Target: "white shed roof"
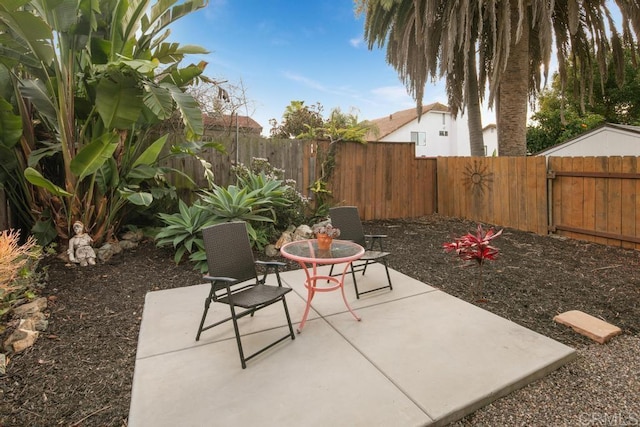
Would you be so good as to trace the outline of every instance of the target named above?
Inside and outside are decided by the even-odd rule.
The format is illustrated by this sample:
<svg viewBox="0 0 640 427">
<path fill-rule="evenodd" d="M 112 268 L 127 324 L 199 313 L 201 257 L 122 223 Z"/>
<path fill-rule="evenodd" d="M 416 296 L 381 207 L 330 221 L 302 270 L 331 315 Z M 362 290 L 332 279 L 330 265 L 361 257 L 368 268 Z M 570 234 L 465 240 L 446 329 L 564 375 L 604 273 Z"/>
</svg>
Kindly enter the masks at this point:
<svg viewBox="0 0 640 427">
<path fill-rule="evenodd" d="M 640 126 L 636 126 L 607 123 L 603 125 L 569 140 L 561 144 L 556 145 L 535 154 L 539 156 L 565 156 L 569 157 L 590 156 L 640 156 Z"/>
</svg>

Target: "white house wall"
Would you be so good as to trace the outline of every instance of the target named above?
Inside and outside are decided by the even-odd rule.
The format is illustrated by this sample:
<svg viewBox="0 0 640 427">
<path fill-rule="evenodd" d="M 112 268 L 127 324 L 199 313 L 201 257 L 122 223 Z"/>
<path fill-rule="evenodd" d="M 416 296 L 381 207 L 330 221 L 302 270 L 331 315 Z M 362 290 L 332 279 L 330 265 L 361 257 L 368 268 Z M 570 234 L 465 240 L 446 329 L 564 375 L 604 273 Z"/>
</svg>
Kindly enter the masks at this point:
<svg viewBox="0 0 640 427">
<path fill-rule="evenodd" d="M 607 127 L 598 129 L 576 138 L 568 142 L 541 152 L 538 155 L 549 157 L 554 156 L 579 157 L 584 156 L 640 156 L 640 136 L 636 133 Z"/>
<path fill-rule="evenodd" d="M 470 156 L 470 142 L 466 115 L 453 119 L 450 113 L 445 113 L 434 110 L 423 115 L 419 123 L 417 119 L 408 123 L 395 131 L 380 139 L 381 142 L 411 142 L 411 132 L 424 132 L 426 136 L 426 145 L 416 145 L 416 157 L 459 156 Z M 495 150 L 497 153 L 497 136 L 495 132 L 491 135 L 484 134 L 485 144 L 489 157 Z M 441 131 L 446 132 L 448 135 L 440 135 Z M 443 125 L 443 114 L 445 117 Z"/>
<path fill-rule="evenodd" d="M 486 148 L 486 155 L 489 156 L 498 155 L 498 145 L 497 128 L 494 126 L 489 126 L 483 130 L 483 138 L 484 144 Z"/>
</svg>

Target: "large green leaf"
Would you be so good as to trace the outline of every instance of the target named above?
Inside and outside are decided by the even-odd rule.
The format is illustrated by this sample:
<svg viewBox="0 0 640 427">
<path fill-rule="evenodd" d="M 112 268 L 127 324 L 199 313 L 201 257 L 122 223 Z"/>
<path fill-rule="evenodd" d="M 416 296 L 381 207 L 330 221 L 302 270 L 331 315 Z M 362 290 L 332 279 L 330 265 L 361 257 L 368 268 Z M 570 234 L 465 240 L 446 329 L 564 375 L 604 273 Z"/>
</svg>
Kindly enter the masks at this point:
<svg viewBox="0 0 640 427">
<path fill-rule="evenodd" d="M 118 145 L 118 134 L 105 134 L 100 138 L 85 146 L 72 160 L 70 166 L 72 172 L 81 179 L 94 173 L 112 156 Z"/>
<path fill-rule="evenodd" d="M 169 135 L 164 135 L 158 139 L 145 150 L 134 162 L 132 166 L 135 167 L 141 164 L 146 165 L 150 165 L 156 162 L 158 157 L 167 141 Z"/>
<path fill-rule="evenodd" d="M 158 119 L 163 120 L 170 118 L 173 112 L 174 103 L 171 94 L 166 87 L 157 86 L 153 84 L 149 84 L 145 88 L 147 92 L 144 96 L 143 101 L 148 108 L 156 115 Z"/>
<path fill-rule="evenodd" d="M 20 81 L 19 89 L 22 96 L 30 100 L 31 102 L 36 108 L 39 114 L 53 124 L 57 124 L 57 118 L 56 107 L 52 101 L 52 96 L 48 93 L 47 89 L 42 81 L 38 80 L 25 79 Z"/>
<path fill-rule="evenodd" d="M 52 45 L 48 42 L 54 38 L 50 26 L 39 17 L 32 13 L 25 11 L 14 11 L 12 12 L 0 12 L 0 22 L 2 22 L 7 26 L 15 33 L 17 37 L 22 38 L 32 52 L 46 65 L 51 64 L 54 58 L 54 51 Z"/>
<path fill-rule="evenodd" d="M 35 167 L 42 159 L 47 157 L 51 157 L 61 152 L 61 145 L 59 142 L 55 142 L 41 141 L 40 143 L 42 147 L 33 151 L 29 154 L 28 161 L 28 166 Z"/>
<path fill-rule="evenodd" d="M 168 74 L 162 78 L 162 82 L 167 83 L 171 83 L 178 87 L 182 88 L 194 82 L 195 79 L 202 75 L 206 67 L 206 62 L 202 62 L 197 65 L 193 65 L 193 64 L 183 68 L 172 68 L 168 70 Z"/>
<path fill-rule="evenodd" d="M 16 145 L 22 134 L 22 125 L 21 116 L 13 114 L 13 109 L 11 104 L 3 98 L 0 98 L 0 145 L 10 148 Z"/>
<path fill-rule="evenodd" d="M 182 92 L 177 86 L 169 85 L 167 86 L 181 113 L 183 121 L 185 125 L 185 131 L 187 139 L 194 139 L 203 134 L 204 129 L 202 117 L 202 113 L 197 102 L 190 94 Z M 162 86 L 168 85 L 165 82 Z"/>
<path fill-rule="evenodd" d="M 161 63 L 173 63 L 184 58 L 184 55 L 191 54 L 209 54 L 208 50 L 200 46 L 194 45 L 181 45 L 177 43 L 162 43 L 153 51 L 153 57 Z"/>
<path fill-rule="evenodd" d="M 155 177 L 159 170 L 159 169 L 148 165 L 140 164 L 129 171 L 126 176 L 127 180 L 131 183 L 136 182 L 140 182 L 146 180 L 151 179 Z"/>
<path fill-rule="evenodd" d="M 121 193 L 129 202 L 139 206 L 150 206 L 153 201 L 153 197 L 150 193 L 146 192 L 136 192 L 128 188 L 123 188 L 125 189 L 120 190 Z"/>
<path fill-rule="evenodd" d="M 24 177 L 32 184 L 45 189 L 55 196 L 72 196 L 72 194 L 59 187 L 44 177 L 36 170 L 30 167 L 24 170 Z"/>
<path fill-rule="evenodd" d="M 126 129 L 129 128 L 137 121 L 142 109 L 142 92 L 138 89 L 136 79 L 131 76 L 126 76 L 119 72 L 110 72 L 108 78 L 102 78 L 98 84 L 96 94 L 96 108 L 106 128 Z"/>
<path fill-rule="evenodd" d="M 78 0 L 57 0 L 55 6 L 51 4 L 53 2 L 47 2 L 47 10 L 50 14 L 48 21 L 53 26 L 53 30 L 59 33 L 65 33 L 71 30 L 77 30 L 78 26 Z"/>
<path fill-rule="evenodd" d="M 41 67 L 42 63 L 34 57 L 32 56 L 30 51 L 26 51 L 16 46 L 9 46 L 6 41 L 7 37 L 0 36 L 0 55 L 1 61 L 11 67 L 16 64 L 20 64 L 31 69 L 37 67 Z"/>
<path fill-rule="evenodd" d="M 109 190 L 114 189 L 118 187 L 120 181 L 118 171 L 117 164 L 114 158 L 110 157 L 98 170 L 95 175 L 96 180 L 95 181 L 100 194 L 107 194 Z"/>
</svg>

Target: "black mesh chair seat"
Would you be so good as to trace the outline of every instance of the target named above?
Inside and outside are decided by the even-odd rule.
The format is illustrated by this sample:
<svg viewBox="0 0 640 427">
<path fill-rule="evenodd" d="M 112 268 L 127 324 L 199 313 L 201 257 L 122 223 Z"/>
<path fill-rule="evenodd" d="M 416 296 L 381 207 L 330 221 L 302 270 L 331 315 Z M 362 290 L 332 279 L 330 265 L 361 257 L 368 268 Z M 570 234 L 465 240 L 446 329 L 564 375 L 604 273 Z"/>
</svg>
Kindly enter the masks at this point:
<svg viewBox="0 0 640 427">
<path fill-rule="evenodd" d="M 261 285 L 260 284 L 239 292 L 232 295 L 233 305 L 245 308 L 251 308 L 276 302 L 286 294 L 291 291 L 291 288 L 278 287 Z M 229 304 L 229 297 L 220 297 L 217 301 L 225 304 Z"/>
<path fill-rule="evenodd" d="M 359 244 L 365 248 L 365 253 L 359 260 L 351 263 L 350 268 L 354 283 L 357 298 L 359 299 L 361 295 L 387 288 L 392 291 L 392 285 L 387 263 L 387 258 L 391 252 L 384 252 L 383 241 L 386 235 L 379 235 L 365 234 L 357 208 L 353 206 L 345 206 L 343 207 L 335 207 L 330 209 L 330 217 L 332 225 L 340 229 L 340 239 L 349 240 Z M 368 265 L 375 262 L 382 263 L 384 266 L 387 278 L 388 284 L 362 292 L 359 291 L 355 274 L 355 272 L 360 272 L 364 275 Z M 333 265 L 329 274 L 333 276 Z"/>
<path fill-rule="evenodd" d="M 286 264 L 279 262 L 254 261 L 254 260 L 245 222 L 229 222 L 203 228 L 203 237 L 209 273 L 203 277 L 211 283 L 210 291 L 205 301 L 205 307 L 196 337 L 197 342 L 200 338 L 202 332 L 231 320 L 233 324 L 242 367 L 246 369 L 246 362 L 282 341 L 295 338 L 285 296 L 291 289 L 282 286 L 278 269 Z M 278 302 L 282 302 L 287 322 L 289 333 L 250 355 L 245 357 L 237 320 L 248 315 L 253 316 L 259 310 Z M 212 302 L 226 304 L 230 310 L 230 317 L 205 326 L 206 317 Z M 266 284 L 267 276 L 272 273 L 276 276 L 277 286 Z M 263 266 L 265 270 L 263 277 L 259 279 L 256 264 Z"/>
</svg>

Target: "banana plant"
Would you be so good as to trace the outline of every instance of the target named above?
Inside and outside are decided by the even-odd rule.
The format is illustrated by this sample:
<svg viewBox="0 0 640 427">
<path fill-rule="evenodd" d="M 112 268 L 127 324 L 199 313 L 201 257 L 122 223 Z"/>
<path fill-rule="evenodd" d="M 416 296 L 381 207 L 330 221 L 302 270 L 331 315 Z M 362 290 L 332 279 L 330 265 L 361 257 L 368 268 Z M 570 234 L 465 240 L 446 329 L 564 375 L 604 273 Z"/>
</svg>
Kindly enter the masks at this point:
<svg viewBox="0 0 640 427">
<path fill-rule="evenodd" d="M 203 132 L 202 117 L 197 102 L 184 90 L 186 86 L 199 80 L 209 81 L 203 74 L 206 63 L 180 65 L 185 55 L 207 53 L 203 48 L 167 42 L 169 25 L 184 16 L 205 6 L 206 0 L 188 0 L 179 4 L 174 0 L 161 0 L 154 4 L 146 0 L 13 0 L 0 3 L 0 81 L 8 76 L 15 92 L 11 95 L 1 94 L 4 100 L 12 99 L 13 114 L 21 117 L 22 133 L 18 143 L 2 140 L 0 151 L 11 150 L 16 160 L 14 169 L 24 171 L 23 191 L 31 197 L 29 211 L 56 230 L 57 237 L 68 238 L 73 220 L 83 221 L 97 243 L 114 235 L 131 205 L 148 206 L 157 195 L 168 194 L 164 177 L 167 171 L 159 166 L 159 156 L 167 143 L 166 135 L 154 140 L 149 138 L 155 125 L 176 115 L 181 118 L 187 140 L 197 139 Z M 6 174 L 0 174 L 0 183 L 7 183 Z M 0 104 L 4 115 L 7 106 Z"/>
</svg>

